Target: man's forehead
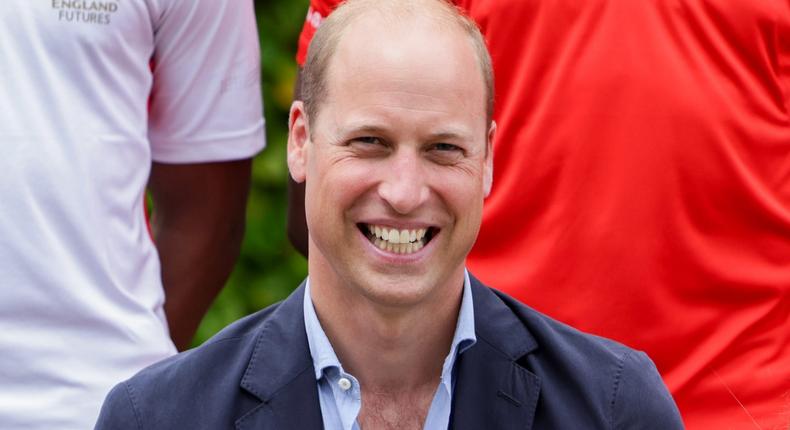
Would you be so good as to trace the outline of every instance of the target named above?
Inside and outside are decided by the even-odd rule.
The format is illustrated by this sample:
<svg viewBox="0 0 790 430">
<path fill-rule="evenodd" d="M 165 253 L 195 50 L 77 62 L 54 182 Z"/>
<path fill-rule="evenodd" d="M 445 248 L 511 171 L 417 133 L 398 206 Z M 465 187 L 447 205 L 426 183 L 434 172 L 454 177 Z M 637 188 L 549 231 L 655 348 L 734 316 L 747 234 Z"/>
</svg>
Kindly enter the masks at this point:
<svg viewBox="0 0 790 430">
<path fill-rule="evenodd" d="M 359 19 L 352 23 L 342 34 L 335 53 L 329 64 L 326 81 L 330 98 L 333 90 L 346 92 L 351 88 L 357 91 L 374 89 L 381 93 L 412 91 L 412 96 L 422 95 L 427 97 L 442 91 L 453 91 L 461 100 L 468 98 L 480 102 L 484 101 L 485 85 L 476 60 L 475 53 L 466 35 L 458 29 L 449 33 L 434 25 L 431 20 L 419 17 L 397 20 L 385 20 L 373 14 L 371 20 Z M 458 86 L 459 82 L 471 82 L 470 86 Z M 476 108 L 483 110 L 486 106 L 482 103 Z"/>
<path fill-rule="evenodd" d="M 354 19 L 341 34 L 338 46 L 338 53 L 345 52 L 347 56 L 354 58 L 368 57 L 375 54 L 381 59 L 390 61 L 394 64 L 401 63 L 411 57 L 434 54 L 437 49 L 442 50 L 457 49 L 465 43 L 461 43 L 466 37 L 457 26 L 449 25 L 434 18 L 415 15 L 408 15 L 398 19 L 387 19 L 376 13 L 368 13 Z M 470 49 L 465 54 L 473 54 Z"/>
</svg>

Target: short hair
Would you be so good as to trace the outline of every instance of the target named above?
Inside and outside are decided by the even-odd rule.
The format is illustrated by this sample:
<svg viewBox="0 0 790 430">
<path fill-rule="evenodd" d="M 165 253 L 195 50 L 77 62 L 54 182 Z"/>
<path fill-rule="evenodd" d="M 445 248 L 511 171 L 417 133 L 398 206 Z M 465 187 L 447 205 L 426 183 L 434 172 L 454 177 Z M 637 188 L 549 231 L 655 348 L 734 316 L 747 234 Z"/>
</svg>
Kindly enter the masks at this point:
<svg viewBox="0 0 790 430">
<path fill-rule="evenodd" d="M 394 17 L 424 17 L 442 21 L 456 26 L 469 37 L 484 83 L 487 123 L 492 122 L 494 106 L 494 80 L 492 62 L 484 38 L 475 22 L 459 8 L 446 0 L 347 0 L 340 4 L 319 26 L 308 48 L 307 58 L 302 72 L 301 87 L 301 96 L 309 121 L 316 117 L 320 106 L 327 97 L 326 75 L 332 58 L 335 53 L 341 37 L 350 24 L 358 17 L 367 13 L 376 12 L 387 18 Z M 433 13 L 427 14 L 426 9 Z M 426 8 L 425 4 L 433 7 Z"/>
</svg>

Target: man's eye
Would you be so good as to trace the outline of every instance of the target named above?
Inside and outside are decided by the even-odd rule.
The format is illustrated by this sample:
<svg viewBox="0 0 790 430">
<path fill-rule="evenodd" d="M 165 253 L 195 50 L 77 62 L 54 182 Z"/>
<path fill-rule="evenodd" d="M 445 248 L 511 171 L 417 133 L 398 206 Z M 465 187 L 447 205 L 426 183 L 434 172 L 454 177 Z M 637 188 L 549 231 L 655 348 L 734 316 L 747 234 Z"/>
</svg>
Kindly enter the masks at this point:
<svg viewBox="0 0 790 430">
<path fill-rule="evenodd" d="M 464 158 L 465 154 L 465 150 L 461 147 L 457 145 L 446 143 L 437 143 L 429 146 L 428 154 L 434 161 L 440 164 L 453 164 Z"/>
<path fill-rule="evenodd" d="M 440 151 L 461 151 L 463 150 L 459 147 L 455 145 L 446 143 L 438 143 L 433 146 L 433 149 Z"/>
<path fill-rule="evenodd" d="M 380 156 L 389 153 L 390 149 L 388 143 L 384 140 L 380 138 L 372 136 L 363 136 L 350 139 L 348 143 L 349 148 L 359 155 L 362 156 Z"/>
<path fill-rule="evenodd" d="M 379 138 L 371 136 L 362 136 L 364 137 L 360 137 L 352 139 L 352 143 L 359 143 L 376 145 L 378 144 L 382 144 L 382 142 Z"/>
</svg>

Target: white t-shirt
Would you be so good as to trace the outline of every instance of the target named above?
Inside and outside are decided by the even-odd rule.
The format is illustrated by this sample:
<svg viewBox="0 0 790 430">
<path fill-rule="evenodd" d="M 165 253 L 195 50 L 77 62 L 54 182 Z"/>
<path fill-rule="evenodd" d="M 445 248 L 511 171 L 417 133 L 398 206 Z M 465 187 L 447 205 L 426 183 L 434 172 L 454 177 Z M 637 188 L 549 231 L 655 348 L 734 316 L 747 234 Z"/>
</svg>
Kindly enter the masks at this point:
<svg viewBox="0 0 790 430">
<path fill-rule="evenodd" d="M 174 353 L 163 313 L 164 296 L 157 253 L 147 228 L 142 202 L 152 160 L 179 163 L 249 158 L 264 146 L 263 123 L 259 83 L 259 53 L 252 0 L 3 0 L 0 4 L 0 268 L 0 429 L 92 429 L 104 396 L 111 386 L 147 365 Z"/>
</svg>

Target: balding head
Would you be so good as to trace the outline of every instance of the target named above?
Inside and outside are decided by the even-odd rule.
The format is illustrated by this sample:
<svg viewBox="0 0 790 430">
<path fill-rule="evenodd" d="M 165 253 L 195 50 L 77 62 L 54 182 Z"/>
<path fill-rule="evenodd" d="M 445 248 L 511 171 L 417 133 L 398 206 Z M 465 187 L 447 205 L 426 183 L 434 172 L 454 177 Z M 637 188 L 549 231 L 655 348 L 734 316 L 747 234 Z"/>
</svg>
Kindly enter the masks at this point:
<svg viewBox="0 0 790 430">
<path fill-rule="evenodd" d="M 340 5 L 319 27 L 309 47 L 302 78 L 302 97 L 306 112 L 311 121 L 317 117 L 320 107 L 326 100 L 328 92 L 327 77 L 331 61 L 343 36 L 352 25 L 359 21 L 373 20 L 384 25 L 399 25 L 410 22 L 418 22 L 432 26 L 441 32 L 456 32 L 463 37 L 467 37 L 475 54 L 485 90 L 485 107 L 487 124 L 491 122 L 493 115 L 494 93 L 494 82 L 491 60 L 482 35 L 474 22 L 453 5 L 444 0 L 349 0 Z"/>
</svg>

